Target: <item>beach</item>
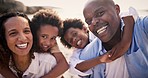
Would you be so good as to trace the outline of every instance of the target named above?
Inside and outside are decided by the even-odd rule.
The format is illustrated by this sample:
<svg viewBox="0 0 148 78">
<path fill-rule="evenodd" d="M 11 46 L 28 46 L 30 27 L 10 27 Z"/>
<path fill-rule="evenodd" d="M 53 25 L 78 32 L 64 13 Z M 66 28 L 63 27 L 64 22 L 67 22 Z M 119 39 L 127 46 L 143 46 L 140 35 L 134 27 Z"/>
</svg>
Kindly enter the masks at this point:
<svg viewBox="0 0 148 78">
<path fill-rule="evenodd" d="M 67 18 L 79 18 L 83 20 L 84 21 L 85 21 L 83 15 L 83 8 L 85 4 L 86 0 L 41 0 L 43 1 L 37 0 L 18 0 L 24 3 L 25 5 L 32 6 L 46 6 L 48 9 L 48 6 L 57 7 L 52 9 L 54 9 L 58 12 L 60 16 L 63 20 Z M 129 7 L 131 7 L 131 6 L 135 8 L 136 8 L 137 11 L 140 16 L 144 16 L 148 14 L 147 9 L 148 11 L 148 4 L 147 6 L 148 1 L 144 0 L 134 0 L 134 3 L 133 0 L 115 0 L 116 3 L 118 3 L 121 9 L 121 12 L 127 12 Z M 59 38 L 57 38 L 57 41 L 60 49 L 64 55 L 67 61 L 69 62 L 69 59 L 72 54 L 73 49 L 68 49 L 63 46 L 60 42 Z M 64 78 L 81 78 L 77 76 L 69 73 L 68 70 L 63 74 Z M 29 15 L 30 19 L 32 18 L 32 15 Z M 126 6 L 125 4 L 126 2 Z"/>
</svg>

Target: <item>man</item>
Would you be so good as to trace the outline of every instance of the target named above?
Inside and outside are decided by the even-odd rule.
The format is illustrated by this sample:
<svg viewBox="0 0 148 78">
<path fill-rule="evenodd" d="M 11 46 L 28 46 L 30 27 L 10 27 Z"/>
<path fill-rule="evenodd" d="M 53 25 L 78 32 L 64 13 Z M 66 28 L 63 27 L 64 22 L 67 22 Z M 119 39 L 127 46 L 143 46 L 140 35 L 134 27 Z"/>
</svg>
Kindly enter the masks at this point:
<svg viewBox="0 0 148 78">
<path fill-rule="evenodd" d="M 121 28 L 123 24 L 122 20 L 121 20 L 119 15 L 120 11 L 120 8 L 117 4 L 116 6 L 112 0 L 89 0 L 85 7 L 84 8 L 83 12 L 85 19 L 86 22 L 89 26 L 90 31 L 102 41 L 102 44 L 105 49 L 106 50 L 108 51 L 112 49 L 118 43 L 119 43 L 122 38 L 122 33 Z M 136 21 L 134 26 L 134 30 L 133 34 L 132 43 L 130 46 L 130 47 L 126 53 L 122 53 L 120 54 L 124 54 L 125 60 L 130 78 L 148 78 L 148 73 L 147 75 L 148 70 L 145 69 L 148 69 L 148 17 L 140 18 L 138 17 Z M 117 54 L 119 53 L 114 53 Z"/>
</svg>

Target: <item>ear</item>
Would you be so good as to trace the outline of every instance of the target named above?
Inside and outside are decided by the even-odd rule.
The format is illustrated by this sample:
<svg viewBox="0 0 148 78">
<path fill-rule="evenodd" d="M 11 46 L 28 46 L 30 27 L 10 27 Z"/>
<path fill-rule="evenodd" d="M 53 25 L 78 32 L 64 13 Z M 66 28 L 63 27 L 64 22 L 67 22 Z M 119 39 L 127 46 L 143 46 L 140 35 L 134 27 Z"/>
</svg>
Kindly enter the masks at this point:
<svg viewBox="0 0 148 78">
<path fill-rule="evenodd" d="M 116 4 L 115 7 L 116 12 L 119 16 L 120 10 L 120 8 L 118 4 Z"/>
<path fill-rule="evenodd" d="M 88 33 L 88 30 L 86 26 L 83 26 L 82 30 L 86 33 Z"/>
</svg>

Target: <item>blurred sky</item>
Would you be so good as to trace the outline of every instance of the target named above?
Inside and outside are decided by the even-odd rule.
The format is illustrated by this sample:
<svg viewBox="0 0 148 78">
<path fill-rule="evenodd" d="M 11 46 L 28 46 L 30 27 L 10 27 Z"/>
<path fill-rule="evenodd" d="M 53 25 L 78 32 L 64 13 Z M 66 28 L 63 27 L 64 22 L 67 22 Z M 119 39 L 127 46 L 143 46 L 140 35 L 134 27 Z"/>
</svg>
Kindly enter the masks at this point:
<svg viewBox="0 0 148 78">
<path fill-rule="evenodd" d="M 82 11 L 85 4 L 87 0 L 17 0 L 22 2 L 26 5 L 31 6 L 46 6 L 59 7 L 59 9 L 55 9 L 59 12 L 60 15 L 63 19 L 68 18 L 80 18 L 84 21 L 83 13 Z M 130 6 L 134 7 L 137 11 L 138 10 L 139 15 L 141 16 L 148 15 L 148 4 L 148 0 L 114 0 L 115 2 L 115 3 L 119 4 L 120 8 L 121 8 L 121 12 L 126 12 Z M 146 9 L 147 11 L 145 11 Z"/>
</svg>

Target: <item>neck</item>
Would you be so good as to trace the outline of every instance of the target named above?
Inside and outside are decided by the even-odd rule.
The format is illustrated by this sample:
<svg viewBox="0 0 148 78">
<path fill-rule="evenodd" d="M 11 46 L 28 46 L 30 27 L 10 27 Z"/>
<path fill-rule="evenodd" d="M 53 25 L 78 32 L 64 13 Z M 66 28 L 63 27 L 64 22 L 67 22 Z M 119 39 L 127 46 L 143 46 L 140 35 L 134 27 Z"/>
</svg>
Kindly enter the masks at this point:
<svg viewBox="0 0 148 78">
<path fill-rule="evenodd" d="M 31 58 L 29 54 L 24 56 L 19 56 L 13 55 L 14 64 L 18 70 L 22 71 L 22 72 L 26 71 L 29 66 L 31 62 Z"/>
<path fill-rule="evenodd" d="M 121 41 L 121 32 L 120 25 L 116 33 L 113 37 L 112 39 L 107 42 L 103 42 L 103 44 L 104 48 L 108 51 L 112 49 L 115 45 Z"/>
</svg>

